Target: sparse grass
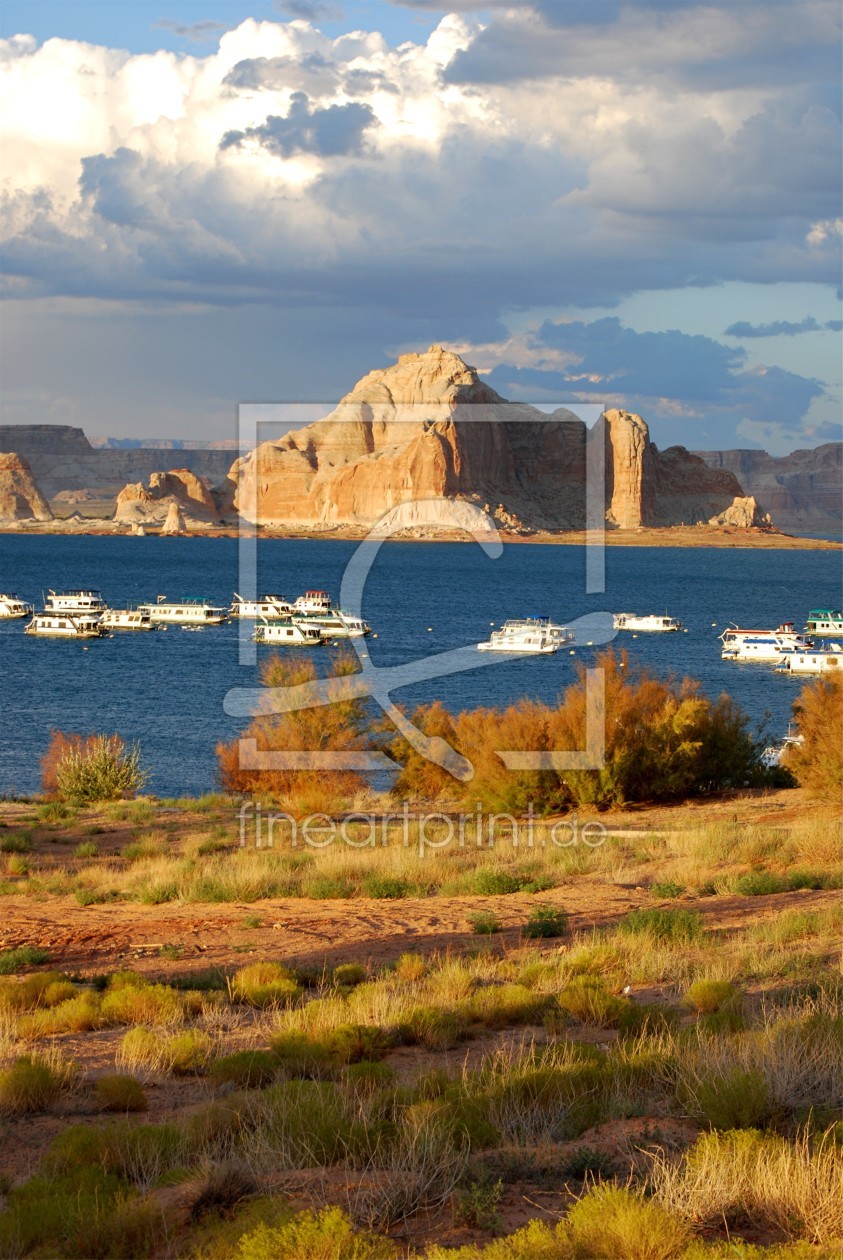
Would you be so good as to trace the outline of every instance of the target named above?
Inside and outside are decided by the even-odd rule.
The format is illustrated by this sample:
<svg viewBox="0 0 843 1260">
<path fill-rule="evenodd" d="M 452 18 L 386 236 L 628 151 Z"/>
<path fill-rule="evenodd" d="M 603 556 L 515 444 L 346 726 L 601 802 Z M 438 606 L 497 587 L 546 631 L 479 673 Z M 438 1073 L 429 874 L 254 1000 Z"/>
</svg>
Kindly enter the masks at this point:
<svg viewBox="0 0 843 1260">
<path fill-rule="evenodd" d="M 697 943 L 703 936 L 703 919 L 698 911 L 676 908 L 665 909 L 648 908 L 630 911 L 618 926 L 618 932 L 639 936 L 649 937 L 654 941 L 687 944 Z"/>
<path fill-rule="evenodd" d="M 36 946 L 28 945 L 0 952 L 0 975 L 9 975 L 14 974 L 22 968 L 28 966 L 36 966 L 50 962 L 50 955 L 49 950 Z"/>
<path fill-rule="evenodd" d="M 12 854 L 25 855 L 31 853 L 33 846 L 31 837 L 28 833 L 18 832 L 18 833 L 0 838 L 0 852 L 7 854 Z"/>
<path fill-rule="evenodd" d="M 531 939 L 560 937 L 567 931 L 568 919 L 565 912 L 548 906 L 534 908 L 528 920 L 522 929 L 522 935 L 526 938 Z"/>
<path fill-rule="evenodd" d="M 44 1111 L 73 1083 L 76 1074 L 73 1065 L 57 1055 L 33 1055 L 19 1056 L 10 1066 L 0 1069 L 0 1113 L 8 1115 L 25 1114 Z"/>
</svg>

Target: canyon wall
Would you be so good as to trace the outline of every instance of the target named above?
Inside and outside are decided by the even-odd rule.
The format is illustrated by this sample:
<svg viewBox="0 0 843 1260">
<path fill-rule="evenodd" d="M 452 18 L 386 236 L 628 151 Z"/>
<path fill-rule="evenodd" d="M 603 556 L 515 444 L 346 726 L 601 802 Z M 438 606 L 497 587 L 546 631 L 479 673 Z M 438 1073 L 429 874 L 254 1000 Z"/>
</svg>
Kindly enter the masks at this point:
<svg viewBox="0 0 843 1260">
<path fill-rule="evenodd" d="M 791 533 L 840 535 L 843 531 L 843 442 L 828 443 L 813 449 L 799 449 L 782 458 L 757 450 L 698 451 L 699 456 L 710 468 L 732 472 L 747 492 L 755 497 L 762 511 L 769 512 L 779 527 Z"/>
<path fill-rule="evenodd" d="M 52 519 L 52 513 L 34 478 L 29 464 L 25 458 L 14 452 L 0 453 L 0 522 L 11 522 L 31 520 L 48 521 Z"/>
</svg>

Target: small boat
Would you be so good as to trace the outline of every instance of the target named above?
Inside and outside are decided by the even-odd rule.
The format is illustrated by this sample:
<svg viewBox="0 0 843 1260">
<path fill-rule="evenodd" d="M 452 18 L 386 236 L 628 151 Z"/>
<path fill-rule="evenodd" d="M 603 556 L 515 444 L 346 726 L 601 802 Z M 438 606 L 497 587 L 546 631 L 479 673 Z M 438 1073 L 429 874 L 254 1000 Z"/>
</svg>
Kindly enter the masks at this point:
<svg viewBox="0 0 843 1260">
<path fill-rule="evenodd" d="M 152 622 L 177 623 L 195 625 L 219 625 L 226 621 L 228 614 L 228 608 L 213 605 L 204 598 L 190 598 L 179 601 L 168 602 L 165 596 L 159 596 L 156 604 L 140 604 L 137 611 L 148 614 Z"/>
<path fill-rule="evenodd" d="M 45 601 L 45 612 L 51 613 L 64 612 L 100 614 L 106 610 L 107 606 L 99 591 L 91 589 L 70 589 L 62 591 L 55 591 L 50 589 Z"/>
<path fill-rule="evenodd" d="M 300 625 L 318 628 L 323 637 L 333 639 L 363 637 L 372 632 L 369 624 L 354 614 L 338 609 L 331 608 L 327 613 L 303 615 L 295 612 L 292 619 Z"/>
<path fill-rule="evenodd" d="M 41 636 L 76 638 L 94 638 L 103 636 L 106 632 L 102 625 L 99 615 L 89 613 L 53 612 L 47 610 L 34 614 L 24 633 Z"/>
<path fill-rule="evenodd" d="M 725 660 L 743 661 L 778 662 L 786 655 L 803 653 L 812 649 L 815 644 L 811 638 L 796 631 L 792 622 L 785 622 L 774 630 L 728 627 L 720 637 L 722 645 L 721 658 Z"/>
<path fill-rule="evenodd" d="M 288 620 L 276 622 L 265 622 L 256 626 L 252 637 L 255 642 L 260 643 L 297 647 L 314 646 L 323 643 L 323 637 L 318 628 L 305 625 L 298 621 Z"/>
<path fill-rule="evenodd" d="M 106 631 L 149 631 L 156 629 L 147 609 L 128 609 L 108 609 L 101 615 L 101 623 Z"/>
<path fill-rule="evenodd" d="M 548 617 L 544 615 L 507 620 L 499 632 L 506 635 L 519 635 L 532 631 L 539 631 L 555 641 L 559 645 L 573 642 L 575 638 L 574 631 L 569 627 L 554 622 Z"/>
<path fill-rule="evenodd" d="M 523 654 L 553 654 L 559 649 L 559 641 L 545 630 L 525 625 L 523 622 L 508 622 L 499 630 L 493 632 L 488 641 L 476 644 L 478 651 Z"/>
<path fill-rule="evenodd" d="M 803 675 L 815 675 L 829 673 L 843 674 L 843 645 L 829 642 L 825 647 L 804 651 L 788 653 L 782 657 L 776 667 L 776 672 Z"/>
<path fill-rule="evenodd" d="M 761 754 L 760 761 L 768 768 L 773 768 L 779 766 L 785 753 L 792 747 L 798 747 L 804 743 L 804 737 L 800 735 L 794 735 L 790 727 L 787 735 L 780 744 L 768 746 Z"/>
<path fill-rule="evenodd" d="M 641 632 L 667 632 L 678 631 L 683 627 L 681 621 L 667 615 L 646 615 L 642 616 L 632 613 L 618 613 L 613 615 L 613 628 L 619 630 Z"/>
<path fill-rule="evenodd" d="M 843 636 L 843 611 L 829 609 L 817 609 L 809 612 L 805 628 L 806 634 L 817 634 L 839 636 Z"/>
<path fill-rule="evenodd" d="M 9 594 L 0 594 L 0 620 L 21 618 L 32 615 L 34 611 L 33 605 L 21 600 L 17 596 Z"/>
<path fill-rule="evenodd" d="M 332 609 L 331 598 L 328 592 L 321 590 L 308 590 L 294 601 L 293 609 L 297 613 L 308 615 L 312 614 L 319 615 L 326 615 L 331 613 Z"/>
<path fill-rule="evenodd" d="M 271 594 L 262 594 L 255 600 L 245 599 L 236 592 L 229 610 L 229 616 L 240 619 L 286 619 L 293 613 L 293 606 L 283 597 Z"/>
</svg>

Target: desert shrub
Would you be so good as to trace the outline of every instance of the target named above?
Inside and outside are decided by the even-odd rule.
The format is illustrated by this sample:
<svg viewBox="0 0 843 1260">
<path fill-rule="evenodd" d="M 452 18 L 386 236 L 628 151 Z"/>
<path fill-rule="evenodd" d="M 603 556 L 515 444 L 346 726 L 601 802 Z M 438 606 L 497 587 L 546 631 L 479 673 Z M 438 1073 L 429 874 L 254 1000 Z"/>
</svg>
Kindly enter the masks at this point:
<svg viewBox="0 0 843 1260">
<path fill-rule="evenodd" d="M 499 1208 L 504 1185 L 501 1179 L 495 1180 L 487 1170 L 481 1169 L 478 1173 L 465 1181 L 457 1190 L 455 1196 L 455 1215 L 458 1222 L 473 1228 L 493 1230 L 500 1226 Z"/>
<path fill-rule="evenodd" d="M 477 990 L 466 1003 L 465 1010 L 469 1018 L 489 1028 L 502 1028 L 521 1024 L 540 1023 L 552 999 L 520 984 L 512 983 L 485 986 Z"/>
<path fill-rule="evenodd" d="M 25 966 L 41 965 L 50 961 L 50 955 L 49 950 L 35 946 L 28 945 L 0 952 L 0 975 L 8 975 L 13 974 Z"/>
<path fill-rule="evenodd" d="M 464 1012 L 453 1009 L 442 1009 L 426 1006 L 420 1006 L 412 1009 L 403 1017 L 399 1035 L 409 1044 L 419 1044 L 430 1050 L 446 1050 L 452 1048 L 468 1034 L 469 1021 Z"/>
<path fill-rule="evenodd" d="M 181 1022 L 184 1012 L 183 1002 L 179 994 L 168 986 L 160 984 L 152 984 L 140 978 L 139 983 L 124 983 L 119 977 L 113 977 L 108 990 L 102 998 L 101 1011 L 106 1023 L 134 1025 L 151 1024 L 170 1025 Z"/>
<path fill-rule="evenodd" d="M 0 852 L 7 854 L 25 855 L 31 853 L 33 846 L 32 841 L 29 835 L 25 833 L 18 833 L 9 836 L 5 836 L 0 839 Z"/>
<path fill-rule="evenodd" d="M 220 1084 L 233 1084 L 241 1088 L 261 1088 L 271 1082 L 279 1072 L 279 1062 L 277 1056 L 266 1050 L 244 1050 L 229 1054 L 215 1060 L 210 1066 L 209 1073 L 211 1079 Z"/>
<path fill-rule="evenodd" d="M 362 1060 L 357 1062 L 349 1064 L 342 1069 L 341 1080 L 346 1084 L 354 1087 L 359 1093 L 368 1094 L 390 1087 L 395 1082 L 395 1071 L 386 1063 L 367 1060 Z"/>
<path fill-rule="evenodd" d="M 269 962 L 259 962 L 250 964 L 236 972 L 230 981 L 230 991 L 233 1000 L 257 1007 L 280 1006 L 290 1006 L 295 1004 L 301 999 L 303 991 L 293 978 L 288 970 L 280 964 Z"/>
<path fill-rule="evenodd" d="M 342 698 L 344 678 L 358 671 L 359 664 L 351 653 L 343 653 L 333 659 L 334 679 L 323 681 L 332 700 L 324 705 L 303 707 L 290 712 L 272 713 L 269 705 L 253 719 L 241 737 L 254 740 L 259 752 L 284 750 L 305 751 L 354 751 L 364 748 L 368 712 L 362 701 Z M 282 801 L 284 810 L 297 817 L 320 813 L 335 814 L 349 808 L 355 796 L 365 785 L 363 777 L 354 771 L 325 772 L 320 769 L 298 769 L 249 770 L 240 767 L 239 738 L 228 744 L 220 743 L 216 750 L 219 780 L 226 790 L 256 796 L 269 794 Z M 274 654 L 261 667 L 261 682 L 265 687 L 286 690 L 311 683 L 318 677 L 314 660 L 285 660 Z"/>
<path fill-rule="evenodd" d="M 650 936 L 654 941 L 682 944 L 689 944 L 700 940 L 704 932 L 702 916 L 695 910 L 676 908 L 661 909 L 656 907 L 630 911 L 618 924 L 618 931 L 623 933 Z"/>
<path fill-rule="evenodd" d="M 49 1007 L 64 1001 L 76 992 L 75 986 L 65 977 L 57 972 L 42 972 L 29 975 L 19 981 L 8 980 L 0 981 L 0 1010 L 17 1011 L 29 1011 L 41 1007 Z"/>
<path fill-rule="evenodd" d="M 669 1260 L 680 1255 L 691 1235 L 684 1221 L 661 1205 L 626 1187 L 600 1185 L 591 1190 L 570 1209 L 567 1219 L 574 1257 L 578 1260 Z"/>
<path fill-rule="evenodd" d="M 246 1164 L 240 1159 L 228 1159 L 219 1164 L 212 1165 L 206 1173 L 191 1205 L 190 1216 L 195 1221 L 211 1212 L 228 1214 L 245 1199 L 255 1194 L 257 1187 L 257 1182 Z"/>
<path fill-rule="evenodd" d="M 502 923 L 495 915 L 490 912 L 484 912 L 480 911 L 469 916 L 469 923 L 471 924 L 473 933 L 479 935 L 491 935 L 496 934 L 502 931 Z"/>
<path fill-rule="evenodd" d="M 618 805 L 628 801 L 674 799 L 763 780 L 764 774 L 755 742 L 749 732 L 746 717 L 726 694 L 713 703 L 701 693 L 699 685 L 692 680 L 658 679 L 643 668 L 632 666 L 626 653 L 617 654 L 610 649 L 598 655 L 595 665 L 603 671 L 606 712 L 613 717 L 606 725 L 605 765 L 599 770 L 565 770 L 563 783 L 569 799 L 575 804 Z M 585 668 L 580 666 L 580 679 L 566 691 L 561 705 L 549 715 L 548 729 L 551 748 L 583 748 L 586 738 L 587 682 Z"/>
<path fill-rule="evenodd" d="M 843 1160 L 831 1142 L 801 1136 L 794 1140 L 748 1130 L 703 1135 L 679 1163 L 662 1157 L 655 1161 L 653 1175 L 657 1197 L 672 1211 L 702 1227 L 743 1226 L 750 1222 L 756 1228 L 774 1229 L 791 1238 L 801 1238 L 824 1247 L 833 1246 L 843 1235 Z"/>
<path fill-rule="evenodd" d="M 90 841 L 84 841 L 77 845 L 74 850 L 74 857 L 81 859 L 87 859 L 96 858 L 99 854 L 99 850 L 96 842 Z"/>
<path fill-rule="evenodd" d="M 568 920 L 567 915 L 564 911 L 546 907 L 536 907 L 531 913 L 527 922 L 522 929 L 522 935 L 527 938 L 552 938 L 564 935 L 567 929 Z"/>
<path fill-rule="evenodd" d="M 0 1252 L 4 1255 L 59 1255 L 76 1260 L 103 1260 L 107 1258 L 140 1260 L 156 1253 L 164 1234 L 162 1213 L 154 1205 L 140 1202 L 123 1179 L 94 1167 L 86 1167 L 61 1176 L 36 1176 L 11 1190 L 6 1211 L 0 1219 Z"/>
<path fill-rule="evenodd" d="M 61 799 L 79 805 L 92 802 L 118 800 L 135 796 L 147 781 L 148 775 L 140 766 L 140 749 L 136 744 L 128 748 L 119 736 L 93 735 L 83 739 L 79 737 L 66 737 L 54 731 L 49 749 L 42 763 L 42 783 L 55 781 L 55 790 Z"/>
<path fill-rule="evenodd" d="M 673 881 L 666 881 L 662 882 L 656 882 L 650 885 L 648 891 L 650 896 L 656 899 L 674 899 L 680 897 L 685 891 L 685 886 L 678 884 Z"/>
<path fill-rule="evenodd" d="M 735 1006 L 740 1000 L 740 994 L 730 982 L 721 980 L 707 979 L 699 979 L 693 982 L 683 997 L 683 1003 L 699 1014 L 709 1014 L 717 1011 L 726 1006 Z"/>
<path fill-rule="evenodd" d="M 166 1069 L 176 1075 L 200 1074 L 205 1070 L 211 1058 L 213 1047 L 211 1039 L 207 1034 L 198 1029 L 187 1029 L 163 1038 L 163 1047 Z"/>
<path fill-rule="evenodd" d="M 414 890 L 412 883 L 405 878 L 378 874 L 373 874 L 368 876 L 363 880 L 362 889 L 364 895 L 376 899 L 401 899 L 412 895 Z"/>
<path fill-rule="evenodd" d="M 427 1248 L 424 1253 L 424 1260 L 571 1260 L 572 1251 L 565 1221 L 552 1226 L 540 1220 L 535 1219 L 514 1233 L 495 1240 L 485 1246 L 470 1245 L 455 1249 L 438 1244 Z"/>
<path fill-rule="evenodd" d="M 713 1072 L 709 1075 L 703 1073 L 693 1089 L 692 1098 L 696 1109 L 713 1128 L 721 1130 L 756 1128 L 765 1124 L 771 1117 L 771 1104 L 769 1087 L 762 1072 L 756 1068 L 744 1068 L 738 1066 L 727 1072 Z"/>
<path fill-rule="evenodd" d="M 362 964 L 354 963 L 336 965 L 333 971 L 332 978 L 335 985 L 343 987 L 353 987 L 367 980 L 367 970 Z"/>
<path fill-rule="evenodd" d="M 427 970 L 427 965 L 425 960 L 421 955 L 413 953 L 405 953 L 398 958 L 394 966 L 395 975 L 400 980 L 406 982 L 413 982 L 422 978 Z"/>
<path fill-rule="evenodd" d="M 355 886 L 348 880 L 344 878 L 335 878 L 324 876 L 315 876 L 302 882 L 302 896 L 316 900 L 349 899 L 355 895 Z"/>
<path fill-rule="evenodd" d="M 102 1023 L 99 995 L 90 990 L 75 994 L 74 986 L 68 982 L 60 983 L 46 989 L 43 1005 L 30 1013 L 21 1015 L 18 1020 L 17 1030 L 20 1037 L 30 1040 L 71 1032 L 84 1032 L 100 1027 Z M 52 994 L 65 993 L 69 990 L 72 995 L 54 1004 L 50 1000 Z"/>
<path fill-rule="evenodd" d="M 298 1214 L 290 1222 L 275 1228 L 263 1224 L 242 1237 L 235 1253 L 235 1260 L 395 1260 L 398 1254 L 397 1246 L 389 1239 L 367 1232 L 357 1231 L 351 1221 L 338 1206 L 324 1208 L 319 1214 L 309 1210 Z"/>
<path fill-rule="evenodd" d="M 96 1104 L 102 1111 L 117 1112 L 141 1112 L 148 1109 L 148 1101 L 142 1085 L 135 1077 L 119 1074 L 109 1074 L 98 1078 L 94 1083 L 94 1096 Z"/>
<path fill-rule="evenodd" d="M 571 977 L 555 1000 L 559 1007 L 579 1022 L 591 1026 L 603 1028 L 618 1027 L 625 1011 L 631 1004 L 624 998 L 611 994 L 599 977 L 587 976 Z"/>
<path fill-rule="evenodd" d="M 10 1066 L 0 1069 L 0 1114 L 25 1114 L 46 1110 L 62 1091 L 70 1086 L 75 1076 L 75 1068 L 70 1064 L 54 1056 L 26 1055 L 17 1058 Z"/>
<path fill-rule="evenodd" d="M 843 678 L 839 675 L 820 679 L 807 685 L 800 694 L 794 706 L 795 723 L 803 742 L 789 746 L 783 759 L 785 765 L 793 774 L 799 783 L 819 798 L 839 805 L 843 791 Z"/>
</svg>

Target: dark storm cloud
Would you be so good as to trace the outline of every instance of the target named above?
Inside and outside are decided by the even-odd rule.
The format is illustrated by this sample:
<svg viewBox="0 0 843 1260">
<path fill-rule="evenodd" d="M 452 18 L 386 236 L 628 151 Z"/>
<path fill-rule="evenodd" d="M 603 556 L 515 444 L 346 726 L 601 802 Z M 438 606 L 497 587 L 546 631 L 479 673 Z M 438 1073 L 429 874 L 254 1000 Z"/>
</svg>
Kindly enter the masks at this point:
<svg viewBox="0 0 843 1260">
<path fill-rule="evenodd" d="M 305 92 L 295 92 L 291 98 L 289 112 L 286 117 L 270 115 L 262 126 L 247 128 L 242 131 L 228 131 L 219 143 L 222 150 L 240 145 L 247 139 L 254 139 L 269 152 L 282 157 L 288 157 L 297 152 L 307 152 L 323 156 L 344 156 L 362 153 L 365 132 L 370 128 L 379 125 L 373 110 L 369 105 L 353 102 L 343 105 L 332 105 L 325 108 L 312 108 Z"/>
<path fill-rule="evenodd" d="M 777 321 L 765 324 L 753 324 L 747 321 L 737 321 L 725 329 L 724 335 L 743 339 L 782 336 L 793 336 L 803 333 L 825 330 L 832 331 L 843 331 L 843 321 L 834 320 L 819 324 L 814 317 L 809 316 L 799 322 Z"/>
</svg>

